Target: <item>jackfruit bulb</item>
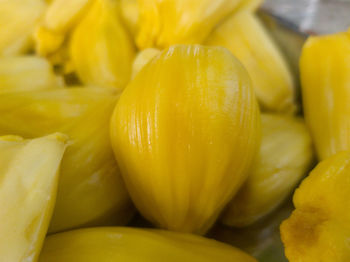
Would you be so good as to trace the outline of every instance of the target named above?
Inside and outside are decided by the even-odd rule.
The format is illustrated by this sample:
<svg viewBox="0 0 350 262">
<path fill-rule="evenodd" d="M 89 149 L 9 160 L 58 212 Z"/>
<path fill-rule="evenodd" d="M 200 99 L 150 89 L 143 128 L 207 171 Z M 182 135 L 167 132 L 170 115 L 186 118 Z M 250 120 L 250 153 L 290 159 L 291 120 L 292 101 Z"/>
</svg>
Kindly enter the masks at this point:
<svg viewBox="0 0 350 262">
<path fill-rule="evenodd" d="M 32 48 L 33 44 L 31 36 L 34 30 L 45 10 L 46 4 L 43 0 L 0 0 L 0 56 L 8 56 L 20 54 L 23 54 Z"/>
<path fill-rule="evenodd" d="M 21 138 L 16 136 L 8 136 L 0 137 L 0 221 L 0 261 L 24 261 L 33 262 L 37 261 L 51 218 L 56 196 L 60 165 L 66 146 L 67 136 L 58 133 L 49 136 L 27 140 Z"/>
<path fill-rule="evenodd" d="M 123 25 L 121 19 L 119 2 L 112 0 L 96 0 L 86 15 L 72 33 L 72 38 L 70 44 L 70 55 L 78 76 L 84 84 L 105 87 L 112 87 L 122 90 L 131 78 L 132 63 L 135 51 L 131 38 Z"/>
<path fill-rule="evenodd" d="M 153 47 L 158 48 L 166 48 L 174 44 L 201 44 L 217 24 L 223 20 L 239 6 L 242 0 L 218 0 L 214 1 L 210 0 L 138 0 L 139 8 L 139 14 L 138 31 L 136 37 L 136 42 L 139 48 L 142 49 Z"/>
<path fill-rule="evenodd" d="M 132 78 L 134 78 L 144 66 L 150 62 L 153 58 L 161 52 L 160 50 L 153 48 L 148 48 L 139 52 L 133 62 L 132 74 Z"/>
<path fill-rule="evenodd" d="M 0 95 L 0 134 L 13 134 L 28 137 L 36 137 L 58 131 L 69 135 L 71 144 L 63 158 L 56 205 L 50 227 L 50 232 L 55 232 L 83 226 L 98 225 L 110 225 L 126 223 L 132 214 L 130 207 L 129 198 L 115 161 L 110 143 L 108 126 L 110 117 L 119 95 L 114 89 L 88 88 L 73 88 L 68 88 L 43 91 L 21 92 Z"/>
<path fill-rule="evenodd" d="M 342 150 L 350 150 L 350 72 L 350 32 L 346 32 L 325 36 L 310 37 L 307 41 L 303 48 L 300 63 L 303 102 L 305 118 L 315 144 L 316 149 L 319 159 L 322 160 Z"/>
<path fill-rule="evenodd" d="M 350 205 L 350 200 L 349 196 L 350 192 L 350 153 L 347 151 L 343 151 L 334 155 L 319 163 L 315 169 L 310 174 L 302 183 L 295 193 L 293 199 L 295 209 L 290 217 L 281 224 L 281 236 L 285 246 L 285 253 L 290 262 L 312 262 L 325 261 L 329 262 L 344 261 L 350 261 L 350 250 L 349 243 L 350 231 L 348 226 L 350 222 L 350 216 L 346 208 Z"/>
<path fill-rule="evenodd" d="M 156 230 L 150 230 L 131 228 L 111 227 L 109 228 L 93 228 L 66 232 L 49 236 L 46 240 L 39 262 L 93 262 L 97 261 L 102 262 L 118 261 L 139 262 L 164 262 L 164 260 L 171 262 L 189 262 L 193 261 L 210 262 L 222 261 L 229 262 L 257 262 L 254 258 L 236 248 L 216 241 L 193 235 Z"/>
<path fill-rule="evenodd" d="M 304 122 L 301 118 L 292 116 L 267 114 L 262 114 L 262 140 L 259 152 L 251 169 L 247 180 L 234 199 L 232 200 L 222 218 L 223 223 L 230 226 L 241 227 L 250 225 L 275 210 L 291 193 L 297 184 L 309 170 L 313 161 L 313 150 L 311 138 Z"/>
<path fill-rule="evenodd" d="M 145 217 L 160 227 L 176 231 L 203 233 L 212 225 L 224 207 L 237 191 L 247 177 L 247 168 L 251 165 L 260 137 L 260 115 L 248 73 L 238 61 L 225 48 L 215 47 L 176 45 L 164 51 L 144 67 L 129 84 L 121 96 L 113 114 L 111 122 L 111 134 L 113 148 L 129 192 L 136 206 Z"/>
<path fill-rule="evenodd" d="M 215 46 L 223 46 L 230 50 L 242 63 L 250 74 L 257 97 L 263 111 L 292 113 L 296 110 L 295 99 L 295 93 L 294 80 L 286 62 L 282 55 L 255 14 L 251 12 L 243 11 L 237 14 L 235 13 L 223 23 L 215 28 L 205 42 L 205 44 Z"/>
<path fill-rule="evenodd" d="M 52 68 L 50 64 L 46 59 L 34 56 L 12 56 L 10 57 L 4 57 L 0 58 L 0 94 L 5 93 L 19 91 L 25 91 L 38 90 L 58 88 L 58 87 L 63 86 L 63 79 L 55 75 Z"/>
</svg>

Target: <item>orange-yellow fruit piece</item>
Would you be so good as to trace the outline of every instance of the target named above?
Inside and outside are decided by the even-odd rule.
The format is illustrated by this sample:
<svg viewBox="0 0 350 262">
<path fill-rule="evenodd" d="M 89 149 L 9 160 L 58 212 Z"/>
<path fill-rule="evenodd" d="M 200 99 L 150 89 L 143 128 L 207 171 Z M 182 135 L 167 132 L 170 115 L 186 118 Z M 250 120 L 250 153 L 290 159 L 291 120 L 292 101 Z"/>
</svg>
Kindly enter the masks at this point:
<svg viewBox="0 0 350 262">
<path fill-rule="evenodd" d="M 246 11 L 241 12 L 232 14 L 230 18 L 220 25 L 210 34 L 205 43 L 209 45 L 226 47 L 236 56 L 245 67 L 250 74 L 257 97 L 263 111 L 294 113 L 296 108 L 295 101 L 295 90 L 293 77 L 284 58 L 279 50 L 268 34 L 268 33 L 254 13 Z"/>
<path fill-rule="evenodd" d="M 319 159 L 324 159 L 342 150 L 350 150 L 350 64 L 350 32 L 331 35 L 314 37 L 310 37 L 304 45 L 300 61 L 300 67 L 304 110 L 306 122 L 313 138 Z"/>
<path fill-rule="evenodd" d="M 129 84 L 121 96 L 111 120 L 111 135 L 113 148 L 129 191 L 136 206 L 145 217 L 160 227 L 177 231 L 203 233 L 213 224 L 223 208 L 241 186 L 245 179 L 259 143 L 260 133 L 260 116 L 248 73 L 238 61 L 225 48 L 200 46 L 175 45 L 164 51 L 144 67 Z"/>
<path fill-rule="evenodd" d="M 317 166 L 302 183 L 295 193 L 293 199 L 295 209 L 290 217 L 281 224 L 281 234 L 283 242 L 285 246 L 285 253 L 290 262 L 320 262 L 318 261 L 337 262 L 350 261 L 350 249 L 348 241 L 350 234 L 350 215 L 346 208 L 350 205 L 350 152 L 344 151 L 330 157 L 318 164 Z"/>
</svg>

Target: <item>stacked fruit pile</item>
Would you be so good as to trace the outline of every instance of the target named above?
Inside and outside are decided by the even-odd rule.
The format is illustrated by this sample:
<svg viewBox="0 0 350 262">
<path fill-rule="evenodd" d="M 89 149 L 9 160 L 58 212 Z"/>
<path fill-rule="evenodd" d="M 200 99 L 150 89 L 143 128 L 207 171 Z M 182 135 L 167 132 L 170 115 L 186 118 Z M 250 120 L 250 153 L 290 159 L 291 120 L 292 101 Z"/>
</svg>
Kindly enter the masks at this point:
<svg viewBox="0 0 350 262">
<path fill-rule="evenodd" d="M 348 222 L 346 209 L 350 193 L 350 139 L 350 33 L 310 38 L 303 49 L 300 66 L 303 98 L 303 108 L 296 100 L 296 83 L 284 58 L 255 13 L 261 3 L 257 0 L 0 0 L 0 261 L 12 262 L 23 261 L 131 261 L 173 262 L 184 261 L 223 261 L 242 262 L 256 261 L 253 257 L 234 247 L 203 237 L 216 222 L 231 227 L 247 227 L 266 217 L 283 203 L 314 165 L 313 142 L 319 160 L 323 160 L 302 183 L 294 196 L 295 212 L 280 226 L 287 257 L 290 261 L 350 261 Z M 127 226 L 137 211 L 157 229 L 144 229 Z M 301 114 L 305 113 L 306 125 Z"/>
</svg>

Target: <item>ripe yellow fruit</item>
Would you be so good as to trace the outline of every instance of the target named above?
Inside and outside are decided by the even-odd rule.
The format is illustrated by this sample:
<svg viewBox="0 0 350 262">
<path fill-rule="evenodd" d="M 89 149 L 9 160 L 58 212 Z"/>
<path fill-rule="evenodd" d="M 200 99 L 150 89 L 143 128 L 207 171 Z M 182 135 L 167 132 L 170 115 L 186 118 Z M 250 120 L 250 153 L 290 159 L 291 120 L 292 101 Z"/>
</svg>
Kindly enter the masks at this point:
<svg viewBox="0 0 350 262">
<path fill-rule="evenodd" d="M 38 138 L 31 140 L 24 140 L 19 137 L 13 136 L 0 137 L 0 221 L 0 261 L 27 261 L 27 262 L 37 261 L 49 224 L 55 202 L 59 173 L 59 169 L 63 154 L 65 150 L 67 137 L 61 134 L 54 134 L 44 137 Z"/>
<path fill-rule="evenodd" d="M 135 205 L 144 216 L 158 226 L 176 231 L 203 233 L 213 224 L 222 209 L 237 191 L 244 181 L 259 143 L 260 133 L 260 116 L 250 79 L 246 71 L 236 59 L 225 48 L 215 47 L 176 45 L 164 51 L 145 66 L 130 83 L 121 96 L 111 120 L 111 131 L 112 143 L 116 158 L 122 170 L 122 174 Z"/>
<path fill-rule="evenodd" d="M 131 75 L 132 65 L 135 50 L 129 35 L 123 25 L 120 16 L 120 7 L 118 1 L 110 0 L 96 0 L 84 18 L 76 28 L 72 34 L 72 39 L 70 45 L 70 53 L 73 63 L 78 75 L 83 82 L 88 85 L 107 87 L 111 87 L 123 89 L 130 79 Z"/>
<path fill-rule="evenodd" d="M 132 73 L 132 78 L 134 78 L 144 66 L 150 62 L 153 58 L 161 52 L 160 50 L 153 48 L 148 48 L 139 52 L 133 62 Z"/>
<path fill-rule="evenodd" d="M 5 93 L 17 91 L 26 91 L 47 89 L 51 89 L 59 87 L 63 85 L 63 80 L 55 75 L 51 66 L 46 59 L 34 56 L 15 56 L 11 57 L 6 57 L 0 58 L 0 94 Z"/>
<path fill-rule="evenodd" d="M 42 24 L 45 28 L 53 32 L 60 33 L 67 33 L 71 29 L 77 24 L 79 23 L 80 18 L 84 16 L 89 8 L 91 4 L 95 0 L 53 0 L 50 4 L 45 13 Z"/>
<path fill-rule="evenodd" d="M 0 95 L 0 135 L 7 134 L 14 134 L 29 137 L 36 137 L 58 131 L 69 135 L 71 143 L 63 158 L 56 205 L 49 232 L 55 232 L 83 226 L 98 225 L 113 225 L 126 223 L 132 214 L 130 210 L 130 201 L 113 155 L 110 143 L 108 126 L 111 115 L 119 95 L 114 89 L 100 88 L 63 88 L 65 89 L 29 92 L 20 92 Z"/>
<path fill-rule="evenodd" d="M 222 219 L 225 224 L 232 226 L 241 227 L 249 225 L 255 222 L 276 209 L 290 194 L 297 184 L 308 171 L 311 166 L 313 158 L 313 154 L 312 141 L 304 122 L 301 118 L 283 115 L 262 114 L 262 140 L 259 152 L 252 167 L 247 180 L 236 196 L 229 205 Z"/>
<path fill-rule="evenodd" d="M 138 5 L 138 0 L 120 0 L 121 14 L 126 27 L 128 28 L 129 32 L 133 35 L 135 35 L 138 29 L 139 12 Z"/>
<path fill-rule="evenodd" d="M 45 9 L 46 3 L 41 0 L 0 0 L 0 56 L 9 56 L 18 54 L 22 54 L 29 50 L 32 46 L 31 35 Z"/>
<path fill-rule="evenodd" d="M 208 262 L 215 262 L 219 261 L 232 262 L 257 262 L 254 258 L 236 248 L 216 241 L 193 235 L 156 230 L 150 230 L 131 228 L 94 228 L 72 231 L 49 236 L 46 240 L 40 257 L 39 262 L 102 262 L 116 261 L 131 262 L 164 262 L 165 260 L 169 262 L 191 262 L 195 261 Z"/>
<path fill-rule="evenodd" d="M 310 37 L 307 41 L 303 48 L 300 63 L 303 103 L 306 122 L 313 138 L 319 159 L 324 159 L 342 150 L 350 150 L 350 72 L 350 32 L 331 35 L 315 37 Z"/>
<path fill-rule="evenodd" d="M 208 0 L 138 0 L 139 8 L 139 15 L 138 32 L 136 38 L 137 45 L 141 49 L 153 47 L 160 48 L 166 48 L 174 44 L 201 44 L 215 26 L 238 7 L 242 0 L 215 0 L 217 1 Z"/>
<path fill-rule="evenodd" d="M 350 190 L 350 153 L 346 151 L 338 153 L 321 162 L 302 183 L 295 193 L 293 199 L 295 209 L 290 217 L 281 224 L 281 234 L 285 247 L 285 253 L 290 262 L 314 262 L 325 261 L 329 262 L 344 261 L 350 261 L 350 249 L 349 245 L 350 229 L 349 231 L 350 216 L 347 208 L 350 204 L 350 200 L 349 196 Z"/>
<path fill-rule="evenodd" d="M 245 67 L 250 74 L 256 94 L 263 111 L 286 112 L 294 112 L 296 108 L 294 98 L 295 94 L 294 81 L 291 73 L 284 58 L 272 40 L 263 26 L 254 13 L 241 11 L 237 14 L 235 13 L 223 23 L 217 27 L 209 36 L 205 43 L 209 45 L 226 47 L 236 56 Z"/>
</svg>

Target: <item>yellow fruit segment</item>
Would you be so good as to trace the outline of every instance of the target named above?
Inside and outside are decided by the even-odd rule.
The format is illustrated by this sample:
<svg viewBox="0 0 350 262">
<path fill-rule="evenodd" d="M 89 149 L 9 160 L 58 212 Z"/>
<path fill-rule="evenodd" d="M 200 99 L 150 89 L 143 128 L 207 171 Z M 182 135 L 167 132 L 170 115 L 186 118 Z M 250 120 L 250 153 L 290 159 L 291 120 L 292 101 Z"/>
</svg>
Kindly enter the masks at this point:
<svg viewBox="0 0 350 262">
<path fill-rule="evenodd" d="M 216 241 L 197 236 L 192 235 L 156 230 L 147 230 L 132 228 L 111 228 L 95 228 L 72 231 L 49 236 L 46 240 L 39 262 L 93 262 L 97 261 L 104 262 L 114 261 L 143 262 L 161 262 L 165 261 L 172 262 L 190 262 L 194 261 L 209 262 L 223 261 L 228 262 L 257 262 L 254 258 L 248 255 L 236 248 Z"/>
<path fill-rule="evenodd" d="M 132 73 L 132 78 L 134 78 L 144 66 L 150 62 L 153 58 L 161 52 L 160 50 L 153 48 L 148 48 L 139 52 L 133 62 Z"/>
<path fill-rule="evenodd" d="M 136 41 L 139 48 L 142 49 L 151 47 L 164 48 L 174 44 L 201 44 L 215 26 L 239 6 L 241 0 L 218 0 L 214 1 L 210 0 L 138 0 L 139 8 L 139 23 Z"/>
<path fill-rule="evenodd" d="M 349 206 L 350 178 L 350 152 L 341 152 L 326 159 L 319 164 L 302 183 L 300 187 L 295 192 L 293 200 L 295 208 L 292 214 L 281 226 L 281 234 L 285 247 L 285 253 L 290 262 L 294 262 L 345 261 L 350 261 L 350 249 L 348 242 L 350 235 L 349 225 L 350 217 L 347 207 Z"/>
<path fill-rule="evenodd" d="M 310 37 L 304 45 L 300 62 L 303 103 L 306 121 L 311 132 L 319 159 L 324 159 L 340 151 L 350 149 L 350 67 L 350 32 L 331 35 L 315 37 Z"/>
<path fill-rule="evenodd" d="M 66 147 L 66 141 L 67 137 L 61 134 L 54 134 L 44 137 L 38 138 L 31 140 L 24 140 L 19 137 L 11 136 L 0 137 L 0 221 L 0 261 L 37 261 L 49 224 L 55 201 L 57 189 L 59 167 Z"/>
<path fill-rule="evenodd" d="M 294 98 L 295 94 L 293 78 L 284 58 L 272 40 L 263 26 L 254 13 L 250 12 L 240 12 L 234 14 L 222 24 L 217 27 L 209 36 L 205 43 L 209 45 L 226 47 L 234 55 L 238 58 L 248 71 L 251 77 L 256 94 L 261 106 L 264 111 L 285 112 L 294 112 L 296 108 Z"/>
<path fill-rule="evenodd" d="M 32 44 L 31 39 L 31 35 L 34 29 L 45 9 L 46 3 L 41 0 L 0 0 L 0 57 L 12 55 L 21 54 L 27 51 L 31 48 Z"/>
<path fill-rule="evenodd" d="M 259 143 L 260 133 L 260 118 L 257 104 L 248 74 L 238 61 L 225 48 L 215 47 L 176 45 L 164 51 L 145 66 L 130 83 L 121 96 L 111 120 L 111 134 L 113 148 L 129 191 L 136 206 L 145 217 L 160 227 L 177 231 L 203 233 L 213 224 L 222 209 L 237 191 L 244 181 Z"/>
<path fill-rule="evenodd" d="M 132 67 L 132 63 L 134 56 L 134 46 L 128 34 L 121 21 L 120 14 L 119 2 L 112 0 L 96 0 L 84 18 L 74 31 L 70 45 L 70 54 L 78 75 L 85 84 L 104 87 L 111 87 L 123 89 L 130 79 Z"/>
<path fill-rule="evenodd" d="M 35 43 L 35 47 L 36 53 L 42 56 L 46 56 L 55 52 L 61 47 L 65 39 L 65 35 L 61 33 L 56 33 L 49 30 L 42 26 L 38 26 L 35 30 L 34 34 L 33 35 Z"/>
<path fill-rule="evenodd" d="M 110 143 L 108 125 L 114 107 L 119 95 L 115 90 L 95 88 L 67 88 L 65 89 L 30 92 L 22 92 L 0 95 L 0 134 L 14 134 L 29 137 L 35 137 L 59 131 L 69 135 L 71 143 L 62 161 L 61 172 L 56 205 L 49 232 L 55 232 L 88 225 L 105 225 L 124 224 L 131 216 L 129 198 L 119 173 L 118 167 L 115 161 Z"/>
<path fill-rule="evenodd" d="M 95 0 L 53 0 L 50 4 L 46 12 L 42 23 L 44 27 L 54 32 L 59 33 L 65 33 L 78 23 L 80 18 L 87 12 L 89 5 Z"/>
<path fill-rule="evenodd" d="M 16 56 L 12 57 L 6 57 L 0 58 L 0 94 L 5 93 L 17 91 L 26 91 L 47 89 L 51 89 L 59 87 L 63 85 L 63 80 L 55 75 L 53 71 L 51 66 L 47 60 L 43 58 L 32 56 Z"/>
<path fill-rule="evenodd" d="M 307 172 L 311 166 L 313 158 L 313 151 L 311 138 L 305 125 L 304 121 L 300 118 L 282 115 L 262 114 L 262 140 L 259 152 L 252 167 L 246 182 L 240 190 L 237 195 L 229 205 L 222 219 L 225 224 L 238 227 L 248 226 L 276 209 L 292 191 L 296 185 Z"/>
<path fill-rule="evenodd" d="M 139 17 L 139 15 L 138 0 L 120 0 L 121 14 L 126 27 L 128 28 L 129 32 L 133 35 L 135 35 L 138 29 Z"/>
</svg>

